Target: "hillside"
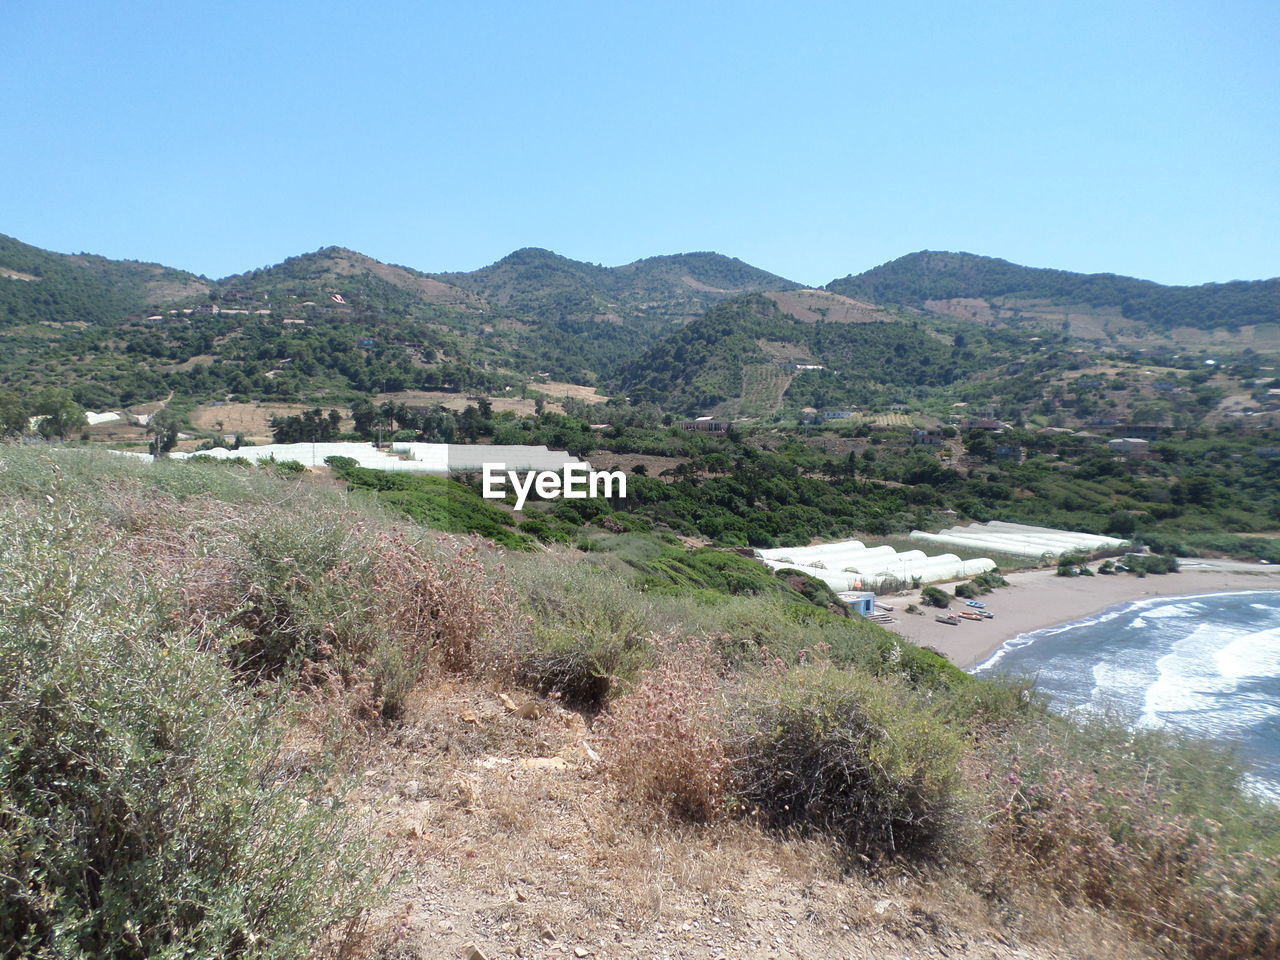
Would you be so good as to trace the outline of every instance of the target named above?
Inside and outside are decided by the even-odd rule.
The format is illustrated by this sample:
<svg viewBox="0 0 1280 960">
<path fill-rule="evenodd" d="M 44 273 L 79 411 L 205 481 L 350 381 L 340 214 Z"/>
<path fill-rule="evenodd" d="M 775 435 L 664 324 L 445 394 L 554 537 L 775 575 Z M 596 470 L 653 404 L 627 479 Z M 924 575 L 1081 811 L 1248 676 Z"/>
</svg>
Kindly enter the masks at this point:
<svg viewBox="0 0 1280 960">
<path fill-rule="evenodd" d="M 1276 811 L 1243 793 L 1240 769 L 1228 755 L 1153 732 L 1050 716 L 1030 687 L 976 679 L 870 623 L 836 615 L 787 591 L 740 583 L 738 554 L 669 546 L 642 577 L 613 563 L 609 551 L 550 548 L 520 554 L 428 530 L 318 476 L 226 464 L 144 463 L 89 450 L 0 448 L 0 717 L 8 738 L 0 773 L 0 944 L 15 956 L 202 957 L 290 960 L 455 957 L 819 957 L 992 960 L 1104 957 L 1126 960 L 1274 960 L 1278 957 Z"/>
<path fill-rule="evenodd" d="M 987 370 L 1014 357 L 1018 344 L 997 332 L 979 332 L 957 341 L 930 328 L 863 305 L 849 310 L 850 301 L 825 295 L 841 302 L 843 322 L 829 321 L 813 310 L 822 296 L 748 294 L 726 302 L 657 343 L 618 371 L 619 388 L 635 399 L 655 402 L 677 412 L 759 416 L 773 412 L 786 401 L 797 407 L 860 404 L 883 398 L 895 389 L 944 386 L 978 370 Z"/>
<path fill-rule="evenodd" d="M 123 316 L 207 293 L 211 286 L 206 279 L 157 264 L 115 260 L 88 254 L 66 255 L 43 250 L 0 234 L 0 328 L 29 324 L 84 322 L 93 323 L 119 319 Z"/>
<path fill-rule="evenodd" d="M 743 292 L 793 289 L 799 285 L 741 261 L 714 253 L 695 253 L 647 258 L 614 269 L 577 261 L 537 248 L 524 248 L 487 267 L 468 273 L 436 274 L 439 279 L 481 295 L 494 304 L 543 320 L 591 320 L 629 324 L 684 322 L 699 315 L 717 303 Z"/>
<path fill-rule="evenodd" d="M 826 290 L 879 303 L 915 308 L 993 324 L 1057 329 L 1067 322 L 1073 335 L 1094 339 L 1121 338 L 1147 332 L 1204 331 L 1280 324 L 1280 278 L 1193 286 L 1169 286 L 1112 274 L 1085 274 L 1021 266 L 1001 259 L 967 254 L 921 250 L 859 274 L 830 282 Z"/>
<path fill-rule="evenodd" d="M 797 285 L 734 259 L 709 253 L 654 257 L 613 269 L 582 263 L 539 250 L 521 250 L 480 271 L 434 275 L 383 262 L 335 245 L 214 282 L 162 266 L 52 253 L 4 237 L 0 250 L 0 386 L 25 389 L 67 385 L 91 409 L 132 404 L 176 393 L 198 399 L 233 396 L 287 402 L 309 396 L 349 404 L 359 394 L 408 390 L 503 390 L 547 378 L 592 386 L 674 328 L 744 290 L 789 290 Z"/>
<path fill-rule="evenodd" d="M 386 264 L 354 251 L 332 245 L 312 253 L 290 258 L 277 265 L 227 277 L 217 283 L 216 292 L 224 300 L 256 300 L 282 294 L 303 298 L 337 293 L 346 300 L 404 298 L 430 304 L 455 306 L 483 312 L 486 306 L 481 298 L 410 268 Z"/>
<path fill-rule="evenodd" d="M 1254 350 L 1260 375 L 1280 346 L 1280 322 L 1244 322 L 1275 316 L 1275 280 L 1178 289 L 1112 276 L 1087 277 L 961 254 L 916 254 L 814 291 L 719 253 L 651 257 L 610 269 L 529 247 L 470 273 L 433 274 L 385 263 L 336 245 L 215 281 L 159 265 L 45 251 L 0 237 L 0 388 L 19 392 L 68 387 L 77 402 L 95 411 L 152 402 L 172 394 L 180 405 L 222 400 L 351 405 L 362 396 L 412 391 L 522 399 L 547 380 L 658 403 L 668 413 L 762 417 L 786 409 L 896 403 L 965 392 L 948 399 L 1042 407 L 1047 417 L 1061 412 L 1043 385 L 1081 363 L 1070 350 L 1103 341 L 1125 362 L 1180 364 L 1177 354 L 1205 357 Z M 1179 321 L 1173 302 L 1202 306 L 1205 328 L 1152 326 Z M 1255 402 L 1247 391 L 1234 395 L 1237 407 Z"/>
</svg>

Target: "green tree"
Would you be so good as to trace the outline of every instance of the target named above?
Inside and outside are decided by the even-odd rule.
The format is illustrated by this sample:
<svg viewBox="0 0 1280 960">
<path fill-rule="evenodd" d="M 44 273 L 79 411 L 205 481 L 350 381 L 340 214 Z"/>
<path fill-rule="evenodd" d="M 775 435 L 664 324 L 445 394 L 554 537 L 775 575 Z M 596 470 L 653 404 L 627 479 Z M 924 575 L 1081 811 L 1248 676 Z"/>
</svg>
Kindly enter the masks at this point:
<svg viewBox="0 0 1280 960">
<path fill-rule="evenodd" d="M 0 436 L 20 435 L 26 431 L 29 417 L 28 411 L 21 398 L 16 393 L 7 392 L 0 392 Z"/>
<path fill-rule="evenodd" d="M 151 435 L 150 449 L 151 455 L 157 457 L 172 450 L 177 444 L 181 418 L 177 413 L 166 407 L 152 415 L 147 427 L 147 433 Z"/>
<path fill-rule="evenodd" d="M 38 433 L 47 439 L 57 438 L 64 439 L 71 432 L 87 425 L 87 420 L 83 408 L 74 401 L 71 391 L 63 388 L 47 388 L 37 395 L 32 408 L 32 414 L 43 418 L 37 427 Z"/>
<path fill-rule="evenodd" d="M 990 433 L 986 431 L 971 431 L 965 441 L 965 448 L 970 455 L 985 460 L 990 460 L 995 456 L 996 445 Z"/>
</svg>

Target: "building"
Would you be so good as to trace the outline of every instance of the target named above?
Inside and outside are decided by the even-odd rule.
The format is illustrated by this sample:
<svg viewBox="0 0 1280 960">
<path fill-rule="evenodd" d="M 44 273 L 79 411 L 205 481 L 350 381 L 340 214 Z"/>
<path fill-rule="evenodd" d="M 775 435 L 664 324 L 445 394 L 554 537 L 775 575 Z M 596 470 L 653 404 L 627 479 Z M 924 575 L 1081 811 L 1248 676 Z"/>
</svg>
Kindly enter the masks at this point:
<svg viewBox="0 0 1280 960">
<path fill-rule="evenodd" d="M 1150 445 L 1148 440 L 1134 437 L 1115 438 L 1107 442 L 1108 449 L 1129 458 L 1144 458 L 1150 456 Z"/>
<path fill-rule="evenodd" d="M 684 420 L 679 423 L 680 428 L 685 430 L 715 434 L 723 434 L 727 433 L 730 425 L 729 421 L 705 416 L 690 420 Z"/>
<path fill-rule="evenodd" d="M 1127 423 L 1118 423 L 1112 431 L 1114 437 L 1125 439 L 1133 439 L 1154 440 L 1158 439 L 1166 432 L 1166 428 L 1158 425 L 1146 425 Z"/>
<path fill-rule="evenodd" d="M 1025 456 L 1024 448 L 1015 444 L 996 444 L 994 455 L 995 459 L 1009 460 L 1015 462 L 1022 462 Z"/>
<path fill-rule="evenodd" d="M 875 593 L 866 591 L 851 591 L 840 594 L 840 599 L 845 601 L 853 612 L 864 617 L 869 617 L 875 613 Z"/>
<path fill-rule="evenodd" d="M 941 446 L 944 442 L 944 437 L 942 431 L 937 428 L 921 429 L 917 428 L 912 430 L 911 437 L 913 445 L 918 445 Z"/>
</svg>

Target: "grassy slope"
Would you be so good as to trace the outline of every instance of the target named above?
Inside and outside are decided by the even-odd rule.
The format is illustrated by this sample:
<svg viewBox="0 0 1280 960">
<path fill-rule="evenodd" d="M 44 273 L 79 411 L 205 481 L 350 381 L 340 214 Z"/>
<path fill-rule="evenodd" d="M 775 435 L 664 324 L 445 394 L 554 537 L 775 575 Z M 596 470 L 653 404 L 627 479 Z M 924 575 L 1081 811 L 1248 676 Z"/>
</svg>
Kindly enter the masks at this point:
<svg viewBox="0 0 1280 960">
<path fill-rule="evenodd" d="M 439 938 L 459 924 L 505 949 L 542 949 L 548 937 L 595 951 L 610 916 L 641 953 L 658 951 L 657 930 L 680 917 L 726 914 L 725 947 L 682 933 L 693 957 L 752 950 L 750 920 L 790 900 L 770 863 L 833 886 L 811 904 L 865 927 L 827 934 L 816 924 L 789 949 L 863 956 L 867 937 L 890 936 L 875 952 L 908 953 L 889 921 L 853 920 L 861 880 L 844 878 L 824 847 L 780 840 L 769 825 L 840 839 L 840 848 L 879 859 L 892 876 L 898 863 L 934 865 L 935 881 L 905 880 L 944 931 L 996 926 L 1050 955 L 1081 952 L 1081 932 L 1106 930 L 1081 912 L 1071 933 L 1037 934 L 1013 915 L 1035 909 L 1040 930 L 1066 926 L 1061 909 L 1023 890 L 1040 882 L 1070 903 L 1093 904 L 1152 939 L 1171 936 L 1174 955 L 1275 956 L 1276 814 L 1247 801 L 1234 786 L 1238 773 L 1217 754 L 1110 727 L 1080 728 L 1046 716 L 1022 692 L 970 681 L 940 668 L 882 631 L 764 596 L 724 596 L 714 581 L 735 571 L 669 555 L 653 565 L 714 593 L 668 595 L 567 553 L 511 554 L 448 540 L 395 520 L 373 498 L 235 467 L 135 463 L 95 452 L 0 450 L 5 570 L 5 624 L 0 647 L 8 658 L 56 640 L 76 651 L 87 678 L 107 651 L 132 651 L 112 675 L 138 673 L 139 685 L 60 688 L 84 717 L 97 716 L 125 751 L 148 761 L 154 796 L 194 782 L 191 756 L 166 753 L 177 741 L 140 726 L 140 692 L 172 705 L 178 677 L 201 676 L 212 717 L 248 710 L 243 683 L 310 712 L 275 714 L 292 748 L 246 774 L 246 793 L 284 791 L 261 822 L 268 843 L 293 834 L 322 874 L 328 856 L 365 847 L 330 843 L 337 821 L 297 825 L 286 811 L 347 768 L 363 774 L 352 799 L 400 847 L 409 873 L 360 948 L 368 956 L 393 937 Z M 206 953 L 238 941 L 244 955 L 296 956 L 335 913 L 296 886 L 305 871 L 275 879 L 247 845 L 226 852 L 245 885 L 280 883 L 279 911 L 227 899 L 215 873 L 185 888 L 180 851 L 222 804 L 214 781 L 190 800 L 197 820 L 168 820 L 163 840 L 138 823 L 140 844 L 173 853 L 176 873 L 152 895 L 161 914 L 178 888 L 189 902 L 145 931 L 158 945 L 179 932 Z M 6 726 L 55 752 L 71 732 L 53 736 L 26 704 L 41 670 L 6 672 Z M 80 925 L 92 944 L 120 942 L 127 914 L 78 907 L 73 897 L 33 908 L 39 917 Z M 39 822 L 17 780 L 40 787 L 57 767 L 33 767 L 22 752 L 4 754 L 4 824 Z M 535 697 L 536 725 L 507 716 L 494 693 L 524 689 L 603 711 L 590 734 L 576 715 Z M 681 844 L 717 897 L 694 908 L 699 880 L 651 857 L 654 841 Z M 325 895 L 358 906 L 363 854 L 327 873 Z M 49 793 L 59 814 L 45 822 L 60 831 L 98 807 Z M 144 767 L 92 787 L 135 804 Z M 138 867 L 125 849 L 96 870 L 115 882 Z M 187 666 L 173 676 L 154 669 L 156 644 Z M 73 833 L 55 835 L 63 864 L 85 851 Z M 503 914 L 488 907 L 516 889 L 528 905 Z M 611 877 L 629 877 L 664 901 L 625 892 Z M 1137 956 L 1145 949 L 1110 938 L 1103 954 Z M 234 745 L 233 729 L 213 725 L 204 743 Z M 322 782 L 309 788 L 288 769 L 315 770 Z M 91 738 L 75 749 L 94 766 L 99 748 Z M 91 556 L 123 562 L 81 575 Z M 110 842 L 119 820 L 94 821 Z M 29 875 L 5 860 L 0 878 Z M 226 911 L 223 926 L 204 923 L 213 909 Z M 267 676 L 299 680 L 291 693 Z M 1003 914 L 981 900 L 1019 905 Z M 734 851 L 717 867 L 710 850 Z"/>
</svg>

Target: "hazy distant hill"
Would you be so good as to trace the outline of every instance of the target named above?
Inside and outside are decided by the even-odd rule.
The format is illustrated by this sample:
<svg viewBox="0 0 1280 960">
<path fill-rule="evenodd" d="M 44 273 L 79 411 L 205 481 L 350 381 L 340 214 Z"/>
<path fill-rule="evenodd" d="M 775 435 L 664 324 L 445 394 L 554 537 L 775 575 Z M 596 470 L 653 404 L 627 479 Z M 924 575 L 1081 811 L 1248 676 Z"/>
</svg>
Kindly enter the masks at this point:
<svg viewBox="0 0 1280 960">
<path fill-rule="evenodd" d="M 963 253 L 924 251 L 907 255 L 858 275 L 828 283 L 827 290 L 876 303 L 914 307 L 989 323 L 1054 324 L 1070 321 L 1072 334 L 1095 337 L 1140 332 L 1142 326 L 1158 332 L 1190 327 L 1201 330 L 1280 323 L 1280 279 L 1174 287 L 1112 274 L 1086 274 L 1021 266 L 999 259 Z M 1076 319 L 1094 322 L 1077 324 Z"/>
</svg>

